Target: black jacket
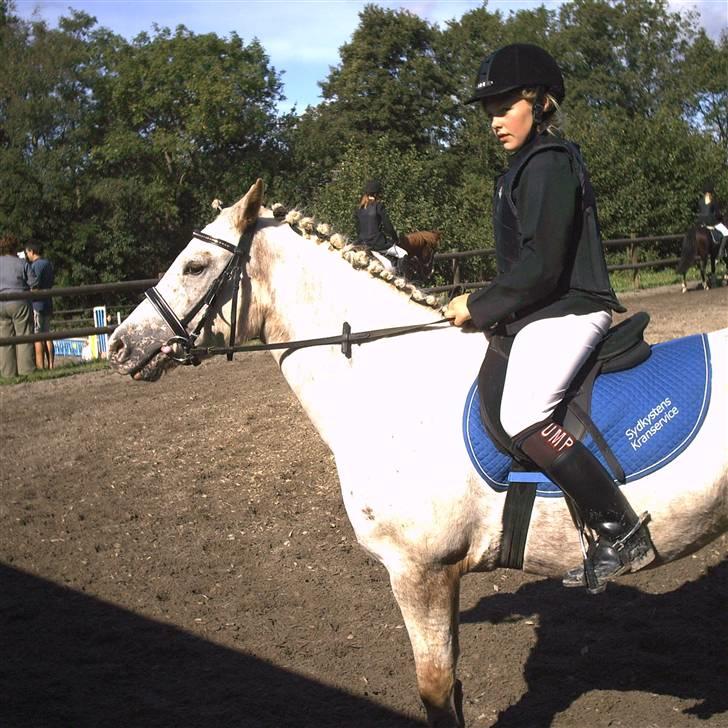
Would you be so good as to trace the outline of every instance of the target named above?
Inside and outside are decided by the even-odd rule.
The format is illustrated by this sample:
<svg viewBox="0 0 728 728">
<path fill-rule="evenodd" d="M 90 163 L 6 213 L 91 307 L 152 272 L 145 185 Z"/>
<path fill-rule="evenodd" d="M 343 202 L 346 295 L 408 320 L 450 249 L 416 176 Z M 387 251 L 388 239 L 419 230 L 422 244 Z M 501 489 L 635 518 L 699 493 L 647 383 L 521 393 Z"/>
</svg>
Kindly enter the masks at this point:
<svg viewBox="0 0 728 728">
<path fill-rule="evenodd" d="M 702 194 L 697 202 L 697 222 L 703 225 L 713 226 L 722 221 L 722 216 L 719 205 L 715 198 L 709 203 L 706 203 Z"/>
<path fill-rule="evenodd" d="M 397 234 L 381 201 L 356 210 L 355 221 L 356 225 L 358 242 L 376 250 L 383 250 L 387 249 L 397 242 Z"/>
<path fill-rule="evenodd" d="M 624 311 L 611 288 L 601 241 L 594 194 L 578 146 L 561 138 L 539 133 L 511 158 L 508 169 L 496 180 L 493 208 L 493 221 L 496 246 L 497 276 L 492 282 L 469 296 L 468 307 L 474 324 L 482 330 L 499 323 L 506 324 L 509 332 L 514 332 L 534 320 L 569 314 L 580 314 L 603 310 Z"/>
</svg>

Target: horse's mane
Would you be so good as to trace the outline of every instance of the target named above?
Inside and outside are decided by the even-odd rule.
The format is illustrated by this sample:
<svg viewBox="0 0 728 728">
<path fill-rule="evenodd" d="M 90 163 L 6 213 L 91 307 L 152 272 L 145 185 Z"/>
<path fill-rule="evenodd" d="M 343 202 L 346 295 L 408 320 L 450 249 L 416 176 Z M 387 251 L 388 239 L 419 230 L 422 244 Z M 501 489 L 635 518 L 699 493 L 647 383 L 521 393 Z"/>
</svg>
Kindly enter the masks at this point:
<svg viewBox="0 0 728 728">
<path fill-rule="evenodd" d="M 367 247 L 350 243 L 344 234 L 334 233 L 328 223 L 317 223 L 312 216 L 304 216 L 301 211 L 294 209 L 290 210 L 280 203 L 276 203 L 270 208 L 275 218 L 286 223 L 296 232 L 304 238 L 312 240 L 320 245 L 326 244 L 329 251 L 336 252 L 354 268 L 365 271 L 371 276 L 380 278 L 416 302 L 438 310 L 443 304 L 441 297 L 426 293 L 410 281 L 387 270 Z M 432 235 L 423 231 L 422 235 Z"/>
</svg>

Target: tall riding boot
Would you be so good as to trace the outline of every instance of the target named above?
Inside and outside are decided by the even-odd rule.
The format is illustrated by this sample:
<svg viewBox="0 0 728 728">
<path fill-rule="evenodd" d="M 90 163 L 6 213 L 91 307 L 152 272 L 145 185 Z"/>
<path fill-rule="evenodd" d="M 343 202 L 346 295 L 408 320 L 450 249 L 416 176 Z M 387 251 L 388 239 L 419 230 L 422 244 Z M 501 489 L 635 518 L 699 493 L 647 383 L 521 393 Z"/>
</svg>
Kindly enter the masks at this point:
<svg viewBox="0 0 728 728">
<path fill-rule="evenodd" d="M 609 580 L 626 572 L 639 570 L 654 560 L 655 552 L 645 523 L 648 513 L 638 517 L 621 491 L 595 456 L 574 436 L 557 424 L 550 422 L 524 432 L 518 444 L 523 453 L 555 482 L 574 503 L 584 524 L 597 535 L 597 539 L 589 545 L 583 566 L 569 570 L 562 580 L 565 586 L 586 586 L 591 594 L 604 591 Z"/>
</svg>

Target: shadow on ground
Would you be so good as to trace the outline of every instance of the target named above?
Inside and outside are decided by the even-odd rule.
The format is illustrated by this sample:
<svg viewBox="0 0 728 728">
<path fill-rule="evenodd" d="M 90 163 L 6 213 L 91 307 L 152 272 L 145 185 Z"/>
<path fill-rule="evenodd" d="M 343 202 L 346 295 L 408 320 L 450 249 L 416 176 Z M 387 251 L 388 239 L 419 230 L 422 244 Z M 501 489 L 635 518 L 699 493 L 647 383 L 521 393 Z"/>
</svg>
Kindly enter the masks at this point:
<svg viewBox="0 0 728 728">
<path fill-rule="evenodd" d="M 9 567 L 0 564 L 0 725 L 4 728 L 97 728 L 104 725 L 157 727 L 225 726 L 229 728 L 340 728 L 347 725 L 359 728 L 418 728 L 424 725 L 366 700 L 277 667 L 249 655 L 219 646 L 166 624 L 160 623 Z"/>
<path fill-rule="evenodd" d="M 501 713 L 493 728 L 516 728 L 551 725 L 554 717 L 590 691 L 636 691 L 697 701 L 686 713 L 702 719 L 728 712 L 728 560 L 707 569 L 707 574 L 669 593 L 649 594 L 623 583 L 611 584 L 605 594 L 594 597 L 582 590 L 564 589 L 557 580 L 543 580 L 526 584 L 512 594 L 504 593 L 483 598 L 474 608 L 461 613 L 461 622 L 497 624 L 532 617 L 537 624 L 537 641 L 523 669 L 528 689 L 520 700 Z"/>
</svg>

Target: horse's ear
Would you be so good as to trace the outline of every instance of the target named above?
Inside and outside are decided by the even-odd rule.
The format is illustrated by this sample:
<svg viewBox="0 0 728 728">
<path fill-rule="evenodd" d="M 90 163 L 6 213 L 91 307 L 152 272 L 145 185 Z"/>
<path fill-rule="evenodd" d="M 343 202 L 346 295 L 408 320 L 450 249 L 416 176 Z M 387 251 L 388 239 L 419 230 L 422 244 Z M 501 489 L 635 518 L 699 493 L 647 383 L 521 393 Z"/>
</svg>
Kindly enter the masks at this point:
<svg viewBox="0 0 728 728">
<path fill-rule="evenodd" d="M 250 188 L 246 194 L 234 205 L 234 223 L 237 229 L 242 232 L 250 225 L 257 221 L 263 198 L 263 181 L 259 178 Z"/>
</svg>

